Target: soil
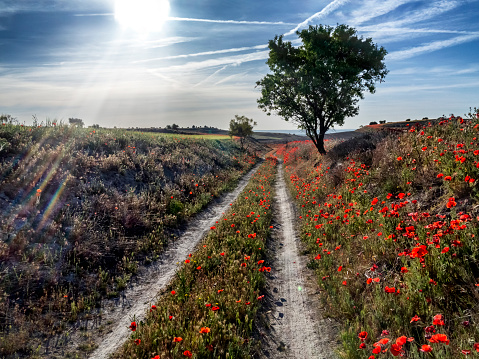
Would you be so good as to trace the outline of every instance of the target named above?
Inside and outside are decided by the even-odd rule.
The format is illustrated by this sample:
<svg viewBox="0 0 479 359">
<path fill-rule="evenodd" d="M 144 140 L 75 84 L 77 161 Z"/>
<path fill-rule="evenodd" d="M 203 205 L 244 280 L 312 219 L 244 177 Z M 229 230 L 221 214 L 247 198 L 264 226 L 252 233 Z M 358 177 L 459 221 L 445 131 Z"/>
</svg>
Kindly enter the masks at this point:
<svg viewBox="0 0 479 359">
<path fill-rule="evenodd" d="M 301 244 L 295 228 L 295 218 L 297 218 L 293 204 L 290 199 L 284 178 L 282 165 L 279 165 L 276 187 L 275 214 L 274 228 L 269 248 L 273 262 L 271 275 L 267 283 L 269 291 L 267 309 L 263 311 L 264 320 L 263 328 L 258 328 L 262 339 L 260 358 L 306 358 L 329 359 L 335 358 L 334 350 L 337 346 L 338 325 L 331 320 L 323 318 L 319 304 L 317 284 L 313 281 L 313 272 L 305 267 L 307 258 L 300 254 Z"/>
</svg>

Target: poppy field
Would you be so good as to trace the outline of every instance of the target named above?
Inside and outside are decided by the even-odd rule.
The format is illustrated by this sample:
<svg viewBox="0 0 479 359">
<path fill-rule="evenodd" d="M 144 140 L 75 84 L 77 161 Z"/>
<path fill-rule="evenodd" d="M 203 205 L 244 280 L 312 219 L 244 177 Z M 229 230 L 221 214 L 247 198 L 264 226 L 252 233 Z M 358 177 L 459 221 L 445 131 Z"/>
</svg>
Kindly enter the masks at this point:
<svg viewBox="0 0 479 359">
<path fill-rule="evenodd" d="M 149 315 L 139 323 L 133 317 L 130 327 L 132 334 L 121 350 L 113 356 L 119 358 L 216 358 L 220 357 L 239 358 L 249 358 L 253 348 L 251 338 L 256 314 L 264 298 L 265 274 L 271 270 L 266 257 L 266 242 L 271 228 L 273 189 L 277 162 L 276 158 L 269 157 L 263 163 L 235 202 L 231 204 L 230 209 L 210 230 L 208 234 L 200 243 L 198 250 L 184 258 L 175 278 L 169 285 L 157 303 L 152 303 Z"/>
<path fill-rule="evenodd" d="M 137 133 L 116 129 L 82 129 L 48 121 L 40 126 L 31 127 L 9 122 L 0 123 L 0 324 L 0 357 L 40 357 L 49 338 L 66 331 L 80 319 L 89 317 L 100 308 L 104 298 L 118 298 L 140 266 L 153 262 L 176 237 L 185 222 L 222 193 L 235 187 L 238 180 L 257 162 L 257 158 L 242 152 L 234 141 L 198 138 L 182 138 L 149 133 Z"/>
<path fill-rule="evenodd" d="M 308 267 L 315 272 L 320 292 L 317 296 L 326 314 L 342 323 L 341 343 L 337 353 L 343 358 L 454 358 L 479 356 L 479 250 L 478 237 L 479 122 L 457 117 L 407 127 L 403 130 L 384 134 L 370 135 L 344 143 L 328 142 L 329 152 L 321 158 L 310 141 L 291 143 L 278 149 L 277 155 L 284 158 L 287 179 L 299 209 L 301 237 L 309 257 Z"/>
</svg>

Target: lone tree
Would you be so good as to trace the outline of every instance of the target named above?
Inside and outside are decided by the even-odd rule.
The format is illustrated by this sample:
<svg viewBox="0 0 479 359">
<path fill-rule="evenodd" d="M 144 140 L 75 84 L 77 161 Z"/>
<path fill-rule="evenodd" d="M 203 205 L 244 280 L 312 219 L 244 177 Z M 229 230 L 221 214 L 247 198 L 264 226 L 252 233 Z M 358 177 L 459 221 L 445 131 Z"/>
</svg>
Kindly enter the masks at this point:
<svg viewBox="0 0 479 359">
<path fill-rule="evenodd" d="M 371 38 L 364 39 L 358 36 L 355 29 L 345 25 L 335 27 L 319 25 L 296 32 L 304 44 L 294 48 L 290 42 L 284 42 L 282 35 L 269 41 L 269 58 L 267 64 L 272 72 L 256 83 L 261 89 L 261 96 L 258 100 L 259 107 L 269 115 L 273 112 L 289 121 L 296 123 L 300 129 L 304 129 L 315 145 L 320 154 L 325 154 L 324 143 L 324 134 L 335 125 L 343 126 L 345 118 L 357 115 L 359 111 L 358 101 L 363 98 L 363 92 L 366 88 L 371 93 L 375 93 L 375 81 L 382 82 L 388 72 L 383 61 L 387 51 L 373 43 Z"/>
<path fill-rule="evenodd" d="M 76 118 L 69 118 L 69 124 L 73 126 L 82 127 L 84 126 L 84 123 L 82 119 Z"/>
<path fill-rule="evenodd" d="M 235 115 L 235 119 L 231 119 L 230 121 L 229 136 L 231 137 L 236 136 L 240 138 L 241 149 L 244 149 L 244 144 L 247 138 L 253 134 L 253 126 L 258 124 L 254 121 L 244 116 Z"/>
</svg>

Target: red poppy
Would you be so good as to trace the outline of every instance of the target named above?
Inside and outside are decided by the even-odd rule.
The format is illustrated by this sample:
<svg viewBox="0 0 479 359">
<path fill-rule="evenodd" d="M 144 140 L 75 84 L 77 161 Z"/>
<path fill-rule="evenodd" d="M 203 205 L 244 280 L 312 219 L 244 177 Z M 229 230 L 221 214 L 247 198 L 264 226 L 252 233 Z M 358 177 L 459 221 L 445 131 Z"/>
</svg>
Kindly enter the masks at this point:
<svg viewBox="0 0 479 359">
<path fill-rule="evenodd" d="M 465 355 L 469 355 L 471 352 L 471 350 L 461 350 L 461 353 Z"/>
<path fill-rule="evenodd" d="M 171 292 L 172 295 L 175 295 L 176 293 L 173 289 Z"/>
<path fill-rule="evenodd" d="M 420 351 L 425 352 L 432 352 L 432 347 L 428 345 L 422 345 L 420 349 Z"/>
<path fill-rule="evenodd" d="M 183 339 L 180 337 L 174 337 L 173 342 L 181 342 Z"/>
<path fill-rule="evenodd" d="M 438 314 L 433 317 L 433 325 L 441 326 L 445 325 L 444 320 L 442 314 Z"/>
<path fill-rule="evenodd" d="M 183 355 L 189 358 L 193 357 L 192 356 L 192 353 L 188 350 L 187 350 L 183 352 Z"/>
<path fill-rule="evenodd" d="M 420 245 L 422 246 L 415 247 L 411 252 L 410 257 L 413 258 L 421 258 L 425 256 L 428 252 L 425 245 Z"/>
<path fill-rule="evenodd" d="M 219 306 L 214 306 L 210 309 L 213 311 L 216 311 L 220 309 Z"/>
<path fill-rule="evenodd" d="M 141 339 L 135 339 L 134 341 L 136 345 L 140 345 L 141 341 Z"/>
<path fill-rule="evenodd" d="M 396 291 L 397 290 L 393 287 L 390 287 L 386 286 L 385 288 L 385 292 L 388 293 L 395 293 Z"/>
<path fill-rule="evenodd" d="M 367 284 L 373 283 L 372 282 L 372 278 L 368 278 L 367 280 Z"/>
<path fill-rule="evenodd" d="M 338 266 L 340 267 L 336 270 L 339 272 L 342 271 L 342 266 Z"/>
<path fill-rule="evenodd" d="M 407 337 L 405 336 L 401 336 L 396 339 L 396 344 L 401 346 L 405 344 L 407 341 Z"/>
<path fill-rule="evenodd" d="M 407 273 L 408 271 L 409 270 L 405 267 L 401 267 L 401 273 Z"/>
<path fill-rule="evenodd" d="M 390 348 L 390 351 L 393 356 L 403 355 L 402 354 L 403 350 L 402 349 L 402 345 L 394 344 L 392 344 Z"/>
<path fill-rule="evenodd" d="M 199 332 L 199 333 L 204 334 L 206 334 L 210 332 L 212 330 L 208 327 L 202 327 Z"/>
<path fill-rule="evenodd" d="M 428 340 L 432 343 L 444 343 L 447 345 L 449 345 L 449 340 L 445 334 L 435 334 Z"/>
<path fill-rule="evenodd" d="M 137 326 L 136 322 L 132 322 L 130 326 L 129 327 L 132 331 L 136 331 L 137 327 Z"/>
<path fill-rule="evenodd" d="M 358 338 L 362 341 L 365 341 L 368 335 L 369 334 L 365 331 L 363 331 L 358 334 Z"/>
<path fill-rule="evenodd" d="M 422 319 L 416 315 L 410 320 L 410 323 L 416 322 Z"/>
<path fill-rule="evenodd" d="M 365 343 L 361 343 L 359 346 L 360 349 L 362 349 L 366 348 L 366 344 Z"/>
</svg>

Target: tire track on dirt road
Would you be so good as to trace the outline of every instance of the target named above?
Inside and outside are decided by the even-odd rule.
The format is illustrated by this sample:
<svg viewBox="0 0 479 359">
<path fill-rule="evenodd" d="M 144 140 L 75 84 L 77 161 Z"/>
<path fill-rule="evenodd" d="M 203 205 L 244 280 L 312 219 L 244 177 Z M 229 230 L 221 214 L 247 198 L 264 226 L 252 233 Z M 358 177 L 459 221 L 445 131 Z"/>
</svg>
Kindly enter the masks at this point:
<svg viewBox="0 0 479 359">
<path fill-rule="evenodd" d="M 194 251 L 196 246 L 223 214 L 229 209 L 230 205 L 244 189 L 252 176 L 259 167 L 260 162 L 242 178 L 235 190 L 227 194 L 217 203 L 213 204 L 190 221 L 185 231 L 176 242 L 172 244 L 155 264 L 147 268 L 146 272 L 141 274 L 137 280 L 137 284 L 126 290 L 123 297 L 128 306 L 121 306 L 110 304 L 102 315 L 102 321 L 114 322 L 114 328 L 102 338 L 96 349 L 89 357 L 93 359 L 106 359 L 128 338 L 131 332 L 128 328 L 134 317 L 137 322 L 143 319 L 151 304 L 155 303 L 159 292 L 173 279 L 178 267 L 178 262 L 182 262 L 188 254 Z"/>
<path fill-rule="evenodd" d="M 313 281 L 308 281 L 306 277 L 306 259 L 299 254 L 300 240 L 296 232 L 294 223 L 296 219 L 295 212 L 286 186 L 282 164 L 280 162 L 277 177 L 275 207 L 275 221 L 271 249 L 275 258 L 272 263 L 273 273 L 267 283 L 272 301 L 271 310 L 267 313 L 270 326 L 263 335 L 264 337 L 261 357 L 280 359 L 287 358 L 331 359 L 336 358 L 334 350 L 337 333 L 334 328 L 334 324 L 327 319 L 322 319 L 318 311 L 316 300 L 312 299 L 312 293 L 317 290 Z"/>
</svg>

